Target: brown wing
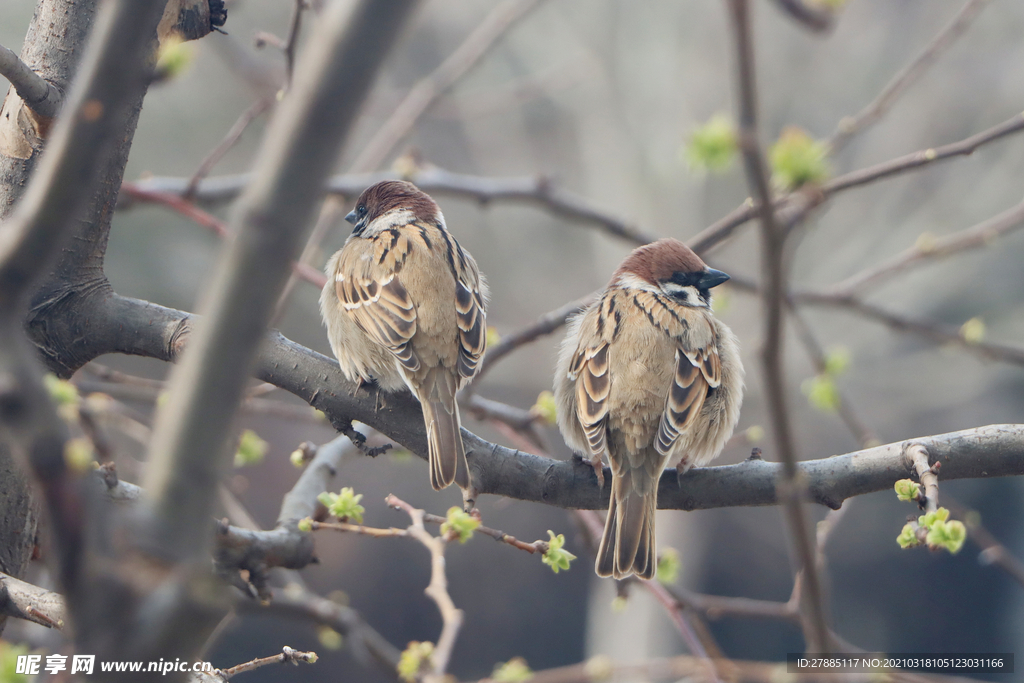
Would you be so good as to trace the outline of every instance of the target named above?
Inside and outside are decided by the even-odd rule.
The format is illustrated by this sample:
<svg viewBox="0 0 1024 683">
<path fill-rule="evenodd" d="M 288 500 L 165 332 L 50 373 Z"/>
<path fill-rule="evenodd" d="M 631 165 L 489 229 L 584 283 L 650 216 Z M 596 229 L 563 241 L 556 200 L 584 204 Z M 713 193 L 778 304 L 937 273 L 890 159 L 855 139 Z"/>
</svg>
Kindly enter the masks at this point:
<svg viewBox="0 0 1024 683">
<path fill-rule="evenodd" d="M 485 350 L 486 340 L 485 306 L 481 292 L 479 276 L 474 273 L 464 273 L 456 282 L 456 310 L 459 333 L 459 353 L 458 368 L 459 376 L 464 379 L 472 378 L 476 373 Z"/>
<path fill-rule="evenodd" d="M 394 272 L 376 277 L 347 276 L 339 272 L 336 283 L 336 291 L 346 313 L 350 315 L 359 328 L 375 341 L 391 350 L 406 369 L 412 373 L 420 368 L 419 358 L 415 354 L 410 342 L 416 331 L 417 326 L 415 306 L 408 292 Z"/>
<path fill-rule="evenodd" d="M 676 366 L 665 409 L 661 419 L 655 445 L 658 452 L 663 455 L 669 455 L 680 435 L 690 428 L 702 407 L 709 388 L 709 384 L 702 370 L 682 348 L 676 350 L 675 358 Z"/>
<path fill-rule="evenodd" d="M 608 411 L 607 401 L 611 384 L 609 371 L 608 354 L 609 347 L 606 342 L 596 347 L 579 350 L 570 367 L 569 377 L 576 380 L 577 403 L 577 416 L 586 436 L 591 455 L 603 455 L 607 445 L 607 431 L 606 427 Z"/>
</svg>

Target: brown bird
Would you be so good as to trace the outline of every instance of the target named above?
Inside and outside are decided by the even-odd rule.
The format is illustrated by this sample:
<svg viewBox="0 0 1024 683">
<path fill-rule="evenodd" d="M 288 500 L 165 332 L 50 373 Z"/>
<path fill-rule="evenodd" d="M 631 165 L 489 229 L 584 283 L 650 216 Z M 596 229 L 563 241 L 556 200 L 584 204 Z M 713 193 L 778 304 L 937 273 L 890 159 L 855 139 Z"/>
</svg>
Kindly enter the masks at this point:
<svg viewBox="0 0 1024 683">
<path fill-rule="evenodd" d="M 567 443 L 578 452 L 589 455 L 598 470 L 606 452 L 612 469 L 611 501 L 596 563 L 597 575 L 623 578 L 633 573 L 648 580 L 654 576 L 657 562 L 654 525 L 659 477 L 668 464 L 677 461 L 680 473 L 708 463 L 718 455 L 737 424 L 742 399 L 744 374 L 734 333 L 712 315 L 710 289 L 730 279 L 726 274 L 710 268 L 690 249 L 675 239 L 663 239 L 635 250 L 621 263 L 601 297 L 570 322 L 557 365 L 555 385 L 558 424 Z"/>
<path fill-rule="evenodd" d="M 352 381 L 373 382 L 388 392 L 408 388 L 421 403 L 428 439 L 430 480 L 435 491 L 456 482 L 464 489 L 470 485 L 456 396 L 457 391 L 476 374 L 486 343 L 485 313 L 489 291 L 473 257 L 448 233 L 442 213 L 434 200 L 410 182 L 385 180 L 364 190 L 346 219 L 356 227 L 341 249 L 326 264 L 327 281 L 319 301 L 332 349 L 345 375 Z"/>
</svg>

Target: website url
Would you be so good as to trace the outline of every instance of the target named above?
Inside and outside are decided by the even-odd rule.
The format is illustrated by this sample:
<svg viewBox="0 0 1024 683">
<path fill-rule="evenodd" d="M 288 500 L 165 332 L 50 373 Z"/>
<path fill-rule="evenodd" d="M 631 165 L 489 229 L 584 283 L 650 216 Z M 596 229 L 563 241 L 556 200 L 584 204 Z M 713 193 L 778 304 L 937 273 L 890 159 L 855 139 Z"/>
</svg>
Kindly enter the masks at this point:
<svg viewBox="0 0 1024 683">
<path fill-rule="evenodd" d="M 66 671 L 72 674 L 93 674 L 96 664 L 96 655 L 74 655 L 70 657 L 63 655 L 20 655 L 17 658 L 15 674 L 35 675 L 43 671 L 52 675 Z M 137 661 L 99 661 L 99 671 L 104 672 L 123 672 L 127 673 L 150 672 L 165 675 L 174 672 L 206 672 L 211 673 L 215 670 L 211 662 L 193 662 L 177 659 L 172 661 L 162 659 L 158 661 L 141 662 Z"/>
</svg>

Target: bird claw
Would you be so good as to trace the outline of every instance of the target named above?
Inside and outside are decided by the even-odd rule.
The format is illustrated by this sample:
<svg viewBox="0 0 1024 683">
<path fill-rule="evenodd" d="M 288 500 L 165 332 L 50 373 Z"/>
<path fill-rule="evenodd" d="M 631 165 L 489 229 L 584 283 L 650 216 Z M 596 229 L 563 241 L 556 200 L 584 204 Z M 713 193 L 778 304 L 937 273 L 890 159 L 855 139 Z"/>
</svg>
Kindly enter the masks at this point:
<svg viewBox="0 0 1024 683">
<path fill-rule="evenodd" d="M 464 489 L 460 489 L 463 497 L 463 511 L 469 513 L 473 511 L 475 506 L 476 500 L 479 494 L 479 491 L 475 485 L 471 482 L 469 487 Z"/>
</svg>

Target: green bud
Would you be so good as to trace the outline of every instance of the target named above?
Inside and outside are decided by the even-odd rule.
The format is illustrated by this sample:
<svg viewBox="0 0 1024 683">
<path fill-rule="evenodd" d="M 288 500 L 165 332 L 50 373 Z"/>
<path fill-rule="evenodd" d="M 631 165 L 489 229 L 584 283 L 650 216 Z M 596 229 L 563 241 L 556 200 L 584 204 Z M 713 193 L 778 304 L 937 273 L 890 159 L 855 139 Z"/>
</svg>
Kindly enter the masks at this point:
<svg viewBox="0 0 1024 683">
<path fill-rule="evenodd" d="M 678 578 L 681 568 L 681 562 L 679 554 L 677 550 L 671 547 L 666 547 L 661 551 L 658 561 L 656 573 L 656 577 L 659 582 L 665 585 L 669 585 L 675 583 Z"/>
<path fill-rule="evenodd" d="M 159 50 L 156 68 L 156 72 L 166 79 L 181 76 L 194 59 L 194 47 L 190 42 L 184 41 L 179 38 L 172 37 L 166 40 Z"/>
<path fill-rule="evenodd" d="M 811 406 L 823 412 L 830 413 L 836 413 L 841 403 L 841 399 L 834 378 L 828 374 L 819 374 L 804 381 L 801 388 Z"/>
<path fill-rule="evenodd" d="M 539 417 L 549 424 L 555 424 L 557 413 L 556 403 L 552 392 L 545 390 L 538 395 L 536 402 L 529 412 Z"/>
<path fill-rule="evenodd" d="M 317 499 L 327 508 L 329 513 L 341 520 L 349 520 L 358 524 L 362 524 L 365 508 L 358 503 L 364 495 L 355 493 L 352 487 L 343 487 L 339 493 L 322 492 Z"/>
<path fill-rule="evenodd" d="M 825 358 L 825 372 L 833 377 L 837 377 L 846 372 L 851 362 L 851 358 L 849 350 L 843 346 L 836 346 L 829 350 Z"/>
<path fill-rule="evenodd" d="M 551 567 L 552 571 L 557 574 L 561 570 L 569 571 L 571 561 L 575 560 L 576 556 L 564 549 L 565 539 L 563 534 L 555 535 L 552 530 L 548 530 L 549 536 L 548 549 L 544 554 L 542 561 L 546 564 Z"/>
<path fill-rule="evenodd" d="M 289 456 L 289 460 L 294 467 L 298 468 L 302 468 L 305 463 L 305 457 L 304 453 L 302 449 L 295 449 Z"/>
<path fill-rule="evenodd" d="M 772 146 L 769 152 L 769 158 L 775 183 L 785 190 L 794 190 L 808 183 L 819 183 L 827 179 L 830 173 L 827 161 L 828 147 L 824 142 L 814 140 L 804 130 L 794 127 L 788 127 L 782 133 L 779 138 Z"/>
<path fill-rule="evenodd" d="M 486 348 L 492 348 L 501 342 L 501 336 L 496 327 L 494 326 L 487 326 L 486 341 Z"/>
<path fill-rule="evenodd" d="M 297 527 L 300 532 L 307 533 L 312 532 L 313 528 L 313 520 L 307 516 L 298 522 Z"/>
<path fill-rule="evenodd" d="M 95 459 L 95 454 L 92 442 L 86 438 L 71 438 L 64 444 L 64 457 L 65 463 L 70 470 L 78 474 L 86 472 L 93 466 Z"/>
<path fill-rule="evenodd" d="M 77 406 L 80 400 L 80 396 L 77 387 L 69 381 L 61 379 L 51 373 L 46 373 L 43 378 L 44 385 L 48 392 L 53 403 L 59 407 L 68 406 Z"/>
<path fill-rule="evenodd" d="M 916 535 L 912 524 L 908 522 L 903 528 L 897 539 L 897 541 L 901 548 L 908 548 L 915 547 L 921 544 Z"/>
<path fill-rule="evenodd" d="M 341 648 L 343 644 L 343 636 L 339 633 L 330 627 L 321 625 L 317 629 L 317 636 L 319 641 L 322 646 L 329 650 L 337 650 Z"/>
<path fill-rule="evenodd" d="M 261 438 L 252 430 L 247 429 L 242 432 L 236 452 L 234 462 L 234 467 L 241 467 L 256 464 L 262 461 L 269 447 L 268 443 Z"/>
<path fill-rule="evenodd" d="M 909 479 L 902 479 L 894 483 L 894 489 L 899 500 L 903 502 L 909 502 L 918 500 L 921 485 Z"/>
<path fill-rule="evenodd" d="M 421 672 L 429 668 L 434 650 L 434 644 L 430 642 L 411 641 L 401 655 L 397 668 L 400 678 L 408 683 L 414 683 L 417 679 Z"/>
<path fill-rule="evenodd" d="M 692 171 L 700 173 L 708 171 L 722 172 L 728 169 L 736 155 L 738 150 L 737 133 L 729 115 L 722 113 L 715 115 L 704 124 L 694 130 L 684 150 L 684 158 Z"/>
<path fill-rule="evenodd" d="M 480 520 L 467 513 L 460 508 L 453 506 L 448 511 L 446 517 L 446 522 L 442 523 L 440 530 L 442 536 L 453 535 L 458 539 L 460 543 L 466 543 L 472 536 L 474 530 L 480 526 Z"/>
<path fill-rule="evenodd" d="M 976 344 L 982 341 L 986 332 L 986 326 L 983 320 L 979 317 L 973 317 L 964 323 L 960 329 L 960 336 L 969 344 Z"/>
<path fill-rule="evenodd" d="M 945 507 L 940 507 L 933 512 L 920 516 L 918 520 L 919 525 L 929 530 L 936 522 L 945 522 L 949 517 L 949 512 Z"/>
<path fill-rule="evenodd" d="M 534 674 L 528 665 L 525 659 L 521 657 L 514 657 L 507 662 L 499 664 L 494 667 L 491 679 L 497 683 L 524 683 L 532 678 Z"/>
<path fill-rule="evenodd" d="M 930 548 L 944 548 L 952 554 L 958 553 L 965 541 L 967 533 L 965 525 L 959 521 L 936 520 L 929 529 L 926 540 Z"/>
</svg>

